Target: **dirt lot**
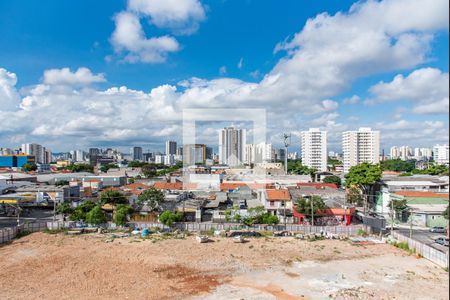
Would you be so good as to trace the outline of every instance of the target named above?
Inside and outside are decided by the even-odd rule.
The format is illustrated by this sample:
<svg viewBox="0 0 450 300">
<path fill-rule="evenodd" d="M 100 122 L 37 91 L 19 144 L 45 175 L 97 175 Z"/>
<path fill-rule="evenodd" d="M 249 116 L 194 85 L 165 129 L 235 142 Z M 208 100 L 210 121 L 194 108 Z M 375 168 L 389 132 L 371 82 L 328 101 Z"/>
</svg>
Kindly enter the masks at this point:
<svg viewBox="0 0 450 300">
<path fill-rule="evenodd" d="M 227 238 L 213 238 L 214 243 L 198 244 L 193 237 L 155 241 L 149 240 L 140 241 L 133 238 L 124 238 L 108 241 L 96 234 L 76 236 L 59 234 L 35 233 L 0 247 L 0 299 L 224 299 L 444 299 L 448 299 L 448 273 L 424 259 L 419 259 L 389 245 L 382 244 L 357 246 L 347 241 L 328 240 L 311 242 L 296 240 L 288 237 L 251 239 L 248 243 L 238 244 Z"/>
</svg>

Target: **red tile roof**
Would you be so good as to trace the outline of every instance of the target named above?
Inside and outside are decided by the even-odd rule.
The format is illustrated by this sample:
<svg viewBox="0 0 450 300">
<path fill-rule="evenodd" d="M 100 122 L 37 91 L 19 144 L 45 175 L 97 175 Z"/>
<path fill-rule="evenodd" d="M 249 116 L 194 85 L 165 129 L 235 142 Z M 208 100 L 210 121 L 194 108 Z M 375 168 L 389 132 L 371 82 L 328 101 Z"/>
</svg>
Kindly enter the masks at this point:
<svg viewBox="0 0 450 300">
<path fill-rule="evenodd" d="M 220 185 L 220 189 L 221 191 L 234 190 L 238 188 L 247 185 L 244 183 L 223 183 Z"/>
<path fill-rule="evenodd" d="M 316 187 L 317 189 L 324 188 L 328 187 L 329 188 L 337 189 L 339 187 L 335 184 L 331 183 L 297 183 L 297 186 L 301 188 L 302 186 L 307 187 Z"/>
<path fill-rule="evenodd" d="M 183 183 L 179 182 L 172 183 L 166 182 L 154 182 L 156 183 L 152 186 L 156 189 L 171 190 L 182 190 L 183 188 Z"/>
<path fill-rule="evenodd" d="M 399 191 L 395 193 L 395 194 L 406 197 L 414 197 L 433 198 L 448 198 L 449 196 L 449 194 L 439 193 L 424 191 Z"/>
<path fill-rule="evenodd" d="M 266 190 L 267 198 L 267 200 L 272 201 L 289 201 L 290 199 L 290 195 L 288 190 L 281 189 L 279 190 L 273 189 L 271 190 Z"/>
</svg>

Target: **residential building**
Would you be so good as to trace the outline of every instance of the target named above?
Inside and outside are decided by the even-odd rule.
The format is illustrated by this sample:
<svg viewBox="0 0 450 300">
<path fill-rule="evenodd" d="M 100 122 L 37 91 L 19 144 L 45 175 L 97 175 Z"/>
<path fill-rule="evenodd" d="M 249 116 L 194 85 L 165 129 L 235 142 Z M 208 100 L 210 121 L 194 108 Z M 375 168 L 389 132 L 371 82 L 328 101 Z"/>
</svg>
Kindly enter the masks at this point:
<svg viewBox="0 0 450 300">
<path fill-rule="evenodd" d="M 206 145 L 202 144 L 188 144 L 183 146 L 183 159 L 185 163 L 185 164 L 189 165 L 202 164 L 205 162 L 206 158 Z"/>
<path fill-rule="evenodd" d="M 0 148 L 0 155 L 10 155 L 14 154 L 14 151 L 12 149 L 8 148 Z"/>
<path fill-rule="evenodd" d="M 96 148 L 90 148 L 89 151 L 89 163 L 92 165 L 96 165 L 97 163 L 97 159 L 100 154 L 100 149 Z"/>
<path fill-rule="evenodd" d="M 343 133 L 344 171 L 346 174 L 350 169 L 351 167 L 365 162 L 375 164 L 379 163 L 380 151 L 380 131 L 374 131 L 370 128 L 359 128 L 359 131 L 348 131 Z"/>
<path fill-rule="evenodd" d="M 392 159 L 396 159 L 407 160 L 412 158 L 414 154 L 414 153 L 411 147 L 407 146 L 392 146 L 390 150 L 390 158 Z"/>
<path fill-rule="evenodd" d="M 176 151 L 176 155 L 182 156 L 183 154 L 183 147 L 178 147 Z"/>
<path fill-rule="evenodd" d="M 284 162 L 285 158 L 285 149 L 281 149 L 282 148 L 278 149 L 275 149 L 273 152 L 274 159 L 275 161 L 279 161 Z"/>
<path fill-rule="evenodd" d="M 166 141 L 165 146 L 165 154 L 168 155 L 175 155 L 177 151 L 177 143 L 174 141 Z"/>
<path fill-rule="evenodd" d="M 299 156 L 297 152 L 290 152 L 288 155 L 288 159 L 292 160 L 296 160 L 300 157 Z"/>
<path fill-rule="evenodd" d="M 309 131 L 301 131 L 301 150 L 302 164 L 310 168 L 313 168 L 321 172 L 327 171 L 327 131 L 322 131 L 318 128 L 310 128 Z"/>
<path fill-rule="evenodd" d="M 143 151 L 142 147 L 133 147 L 132 150 L 132 154 L 133 160 L 142 161 L 143 159 Z"/>
<path fill-rule="evenodd" d="M 169 155 L 165 155 L 164 158 L 164 164 L 167 166 L 171 166 L 175 164 L 175 155 L 171 155 L 173 154 Z"/>
<path fill-rule="evenodd" d="M 418 160 L 428 160 L 433 157 L 433 149 L 431 148 L 414 148 L 414 158 Z"/>
<path fill-rule="evenodd" d="M 206 153 L 205 155 L 206 159 L 212 159 L 213 157 L 213 148 L 210 147 L 206 147 L 205 153 Z"/>
<path fill-rule="evenodd" d="M 438 145 L 440 144 L 433 146 L 433 160 L 438 164 L 444 165 L 449 165 L 449 145 Z"/>
<path fill-rule="evenodd" d="M 231 167 L 239 166 L 243 163 L 245 154 L 246 136 L 246 129 L 238 129 L 234 127 L 226 127 L 222 129 L 219 135 L 219 164 L 225 164 Z"/>
<path fill-rule="evenodd" d="M 50 149 L 47 149 L 41 145 L 33 143 L 29 143 L 25 144 L 22 144 L 21 150 L 23 154 L 35 156 L 35 162 L 37 163 L 46 164 L 51 162 L 52 160 L 52 155 Z"/>
<path fill-rule="evenodd" d="M 288 223 L 292 223 L 293 209 L 293 203 L 292 203 L 289 191 L 286 189 L 268 189 L 260 195 L 262 196 L 261 201 L 268 213 L 275 215 L 279 217 L 281 224 L 285 221 Z"/>
<path fill-rule="evenodd" d="M 164 158 L 165 156 L 160 154 L 156 154 L 158 155 L 155 155 L 155 164 L 164 164 Z"/>
<path fill-rule="evenodd" d="M 245 146 L 244 157 L 244 163 L 249 165 L 252 164 L 258 164 L 266 162 L 271 162 L 272 160 L 272 144 L 261 143 L 259 144 L 246 144 Z"/>
</svg>

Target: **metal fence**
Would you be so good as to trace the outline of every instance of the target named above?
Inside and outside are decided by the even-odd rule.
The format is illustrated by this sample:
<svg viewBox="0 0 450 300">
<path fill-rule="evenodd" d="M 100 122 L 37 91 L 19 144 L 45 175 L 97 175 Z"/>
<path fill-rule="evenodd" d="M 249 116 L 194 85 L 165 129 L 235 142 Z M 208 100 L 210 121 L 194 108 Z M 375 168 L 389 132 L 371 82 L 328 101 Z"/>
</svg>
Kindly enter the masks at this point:
<svg viewBox="0 0 450 300">
<path fill-rule="evenodd" d="M 405 236 L 397 232 L 393 232 L 392 235 L 393 237 L 401 242 L 407 242 L 410 249 L 415 249 L 416 253 L 420 254 L 423 257 L 444 268 L 448 268 L 449 264 L 449 252 L 443 252 L 429 246 L 418 241 Z"/>
<path fill-rule="evenodd" d="M 47 228 L 47 223 L 45 222 L 34 222 L 30 223 L 25 223 L 18 226 L 4 228 L 0 229 L 0 244 L 2 244 L 10 241 L 15 238 L 20 234 L 41 231 Z"/>
<path fill-rule="evenodd" d="M 353 226 L 308 226 L 291 224 L 283 225 L 258 225 L 248 226 L 232 223 L 177 223 L 173 225 L 173 228 L 188 231 L 199 231 L 222 230 L 245 229 L 259 231 L 283 231 L 283 230 L 295 232 L 300 232 L 305 234 L 326 232 L 330 233 L 350 236 L 358 234 L 358 231 L 363 229 L 363 226 L 359 225 Z M 160 228 L 164 229 L 169 227 L 159 223 L 131 223 L 132 226 L 142 228 Z"/>
<path fill-rule="evenodd" d="M 308 226 L 291 224 L 283 225 L 262 225 L 246 226 L 234 223 L 175 223 L 172 227 L 180 230 L 196 232 L 202 231 L 221 230 L 240 230 L 244 229 L 258 231 L 284 231 L 282 230 L 307 234 L 312 233 L 319 233 L 324 232 L 348 236 L 357 235 L 359 230 L 363 229 L 363 226 L 359 225 L 343 226 Z M 77 223 L 70 221 L 68 222 L 57 221 L 53 222 L 40 222 L 26 223 L 19 226 L 1 229 L 0 232 L 0 244 L 7 242 L 15 238 L 20 233 L 41 231 L 45 229 L 54 230 L 67 229 L 77 227 Z M 141 228 L 152 228 L 169 229 L 169 227 L 159 223 L 129 223 L 129 226 Z M 113 223 L 101 224 L 101 226 L 108 229 L 115 229 L 118 227 Z"/>
</svg>

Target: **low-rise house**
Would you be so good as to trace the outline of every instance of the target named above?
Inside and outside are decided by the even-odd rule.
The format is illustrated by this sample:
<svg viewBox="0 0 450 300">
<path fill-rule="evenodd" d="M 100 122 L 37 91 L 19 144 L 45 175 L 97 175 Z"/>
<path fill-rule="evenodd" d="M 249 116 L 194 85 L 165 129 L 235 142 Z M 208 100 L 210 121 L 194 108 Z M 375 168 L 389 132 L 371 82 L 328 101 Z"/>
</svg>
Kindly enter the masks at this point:
<svg viewBox="0 0 450 300">
<path fill-rule="evenodd" d="M 410 221 L 412 221 L 413 225 L 425 227 L 442 226 L 448 226 L 448 220 L 444 218 L 443 214 L 449 203 L 449 195 L 447 194 L 430 192 L 412 191 L 399 191 L 391 194 L 391 201 L 405 201 L 407 206 L 406 210 L 407 214 L 401 214 L 406 216 L 409 214 L 411 217 Z M 407 216 L 402 220 L 407 222 Z"/>
<path fill-rule="evenodd" d="M 388 218 L 391 209 L 389 206 L 392 196 L 399 192 L 428 192 L 440 194 L 449 192 L 449 177 L 426 175 L 416 175 L 412 176 L 384 176 L 381 182 L 376 187 L 376 194 L 374 200 L 374 208 L 375 212 Z"/>
<path fill-rule="evenodd" d="M 315 218 L 315 225 L 324 226 L 349 225 L 351 222 L 355 213 L 355 208 L 346 203 L 346 195 L 344 190 L 338 189 L 335 184 L 327 183 L 299 183 L 296 188 L 288 188 L 292 199 L 294 203 L 293 222 L 296 224 L 309 224 L 309 216 L 306 216 L 296 210 L 295 205 L 296 201 L 301 198 L 310 198 L 314 196 L 320 197 L 324 202 L 327 208 L 316 213 Z"/>
<path fill-rule="evenodd" d="M 290 194 L 287 189 L 268 189 L 262 194 L 261 202 L 264 207 L 267 211 L 269 213 L 273 215 L 278 216 L 280 223 L 286 222 L 287 223 L 292 223 L 293 211 L 293 207 Z"/>
<path fill-rule="evenodd" d="M 329 208 L 322 210 L 317 211 L 314 216 L 314 225 L 319 226 L 331 226 L 346 225 L 350 225 L 354 216 L 356 211 L 354 207 L 344 208 L 337 207 L 339 208 Z M 294 204 L 293 220 L 294 224 L 299 224 L 308 225 L 311 223 L 308 221 L 310 217 L 298 212 L 295 208 Z"/>
</svg>

